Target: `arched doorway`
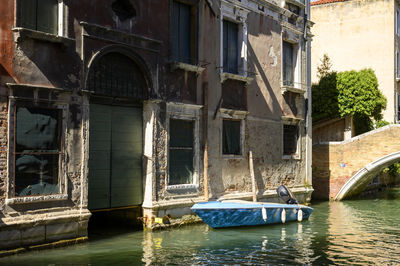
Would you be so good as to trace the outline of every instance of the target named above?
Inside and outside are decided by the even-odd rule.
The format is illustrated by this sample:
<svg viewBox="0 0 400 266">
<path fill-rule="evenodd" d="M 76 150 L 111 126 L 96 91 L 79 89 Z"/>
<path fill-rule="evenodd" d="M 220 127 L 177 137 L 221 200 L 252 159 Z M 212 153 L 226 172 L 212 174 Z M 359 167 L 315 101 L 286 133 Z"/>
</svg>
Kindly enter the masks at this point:
<svg viewBox="0 0 400 266">
<path fill-rule="evenodd" d="M 148 98 L 148 83 L 142 70 L 133 58 L 119 52 L 113 51 L 98 56 L 91 64 L 87 78 L 87 89 L 90 93 L 89 120 L 89 142 L 88 209 L 93 210 L 111 209 L 139 205 L 143 202 L 142 189 L 142 156 L 143 152 L 142 119 L 142 101 Z"/>
</svg>

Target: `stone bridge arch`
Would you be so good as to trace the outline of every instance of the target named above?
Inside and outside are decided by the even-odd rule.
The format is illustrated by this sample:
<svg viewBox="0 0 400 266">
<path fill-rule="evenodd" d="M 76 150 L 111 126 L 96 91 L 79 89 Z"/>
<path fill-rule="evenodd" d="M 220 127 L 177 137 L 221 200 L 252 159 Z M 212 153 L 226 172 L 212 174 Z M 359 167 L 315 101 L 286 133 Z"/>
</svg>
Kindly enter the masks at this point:
<svg viewBox="0 0 400 266">
<path fill-rule="evenodd" d="M 377 174 L 386 167 L 400 160 L 400 125 L 393 124 L 369 132 L 350 139 L 345 141 L 321 143 L 313 146 L 313 183 L 314 191 L 313 198 L 337 200 L 341 200 L 360 193 Z"/>
<path fill-rule="evenodd" d="M 399 151 L 380 158 L 374 162 L 370 163 L 361 169 L 354 175 L 344 184 L 336 195 L 334 200 L 339 200 L 356 195 L 364 190 L 367 185 L 371 182 L 373 178 L 377 175 L 385 168 L 391 165 L 396 162 L 400 161 L 400 151 Z"/>
</svg>

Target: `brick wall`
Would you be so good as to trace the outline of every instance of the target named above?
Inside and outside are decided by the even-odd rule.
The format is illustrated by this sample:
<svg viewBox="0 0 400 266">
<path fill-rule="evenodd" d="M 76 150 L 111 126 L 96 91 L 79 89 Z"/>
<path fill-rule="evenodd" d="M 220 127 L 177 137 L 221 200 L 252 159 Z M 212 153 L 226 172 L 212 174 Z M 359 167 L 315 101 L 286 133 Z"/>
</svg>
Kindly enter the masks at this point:
<svg viewBox="0 0 400 266">
<path fill-rule="evenodd" d="M 333 199 L 347 181 L 361 169 L 370 163 L 375 161 L 392 153 L 400 151 L 400 125 L 390 125 L 385 127 L 378 129 L 339 143 L 319 144 L 313 146 L 313 184 L 314 190 L 313 198 L 324 199 Z"/>
</svg>

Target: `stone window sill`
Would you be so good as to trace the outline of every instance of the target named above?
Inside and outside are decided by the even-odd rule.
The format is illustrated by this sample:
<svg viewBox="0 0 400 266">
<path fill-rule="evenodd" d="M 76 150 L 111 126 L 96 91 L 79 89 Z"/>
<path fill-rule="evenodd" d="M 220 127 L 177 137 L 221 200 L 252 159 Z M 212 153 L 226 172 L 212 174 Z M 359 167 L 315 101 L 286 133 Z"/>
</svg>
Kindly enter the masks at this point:
<svg viewBox="0 0 400 266">
<path fill-rule="evenodd" d="M 281 118 L 284 123 L 287 124 L 298 124 L 303 121 L 304 121 L 304 119 L 290 116 L 282 116 Z"/>
<path fill-rule="evenodd" d="M 222 108 L 220 108 L 221 116 L 222 118 L 235 119 L 245 119 L 246 117 L 249 113 L 248 111 L 232 109 Z"/>
<path fill-rule="evenodd" d="M 304 94 L 306 91 L 305 89 L 301 88 L 297 88 L 293 86 L 287 86 L 283 85 L 281 88 L 282 94 L 284 94 L 286 92 L 302 93 Z"/>
<path fill-rule="evenodd" d="M 15 42 L 19 43 L 20 42 L 25 38 L 27 38 L 54 43 L 60 44 L 66 47 L 73 45 L 75 43 L 75 39 L 73 39 L 48 33 L 44 32 L 37 31 L 25 28 L 19 27 L 17 27 L 12 29 L 15 35 Z"/>
<path fill-rule="evenodd" d="M 286 2 L 299 6 L 301 8 L 305 8 L 305 5 L 304 0 L 286 0 Z"/>
<path fill-rule="evenodd" d="M 283 155 L 282 158 L 284 160 L 300 160 L 301 158 L 299 154 L 295 154 L 293 155 Z"/>
<path fill-rule="evenodd" d="M 184 70 L 189 72 L 193 72 L 199 75 L 205 70 L 205 68 L 195 65 L 179 62 L 172 62 L 171 65 L 171 70 L 173 71 L 179 69 Z"/>
<path fill-rule="evenodd" d="M 226 154 L 222 154 L 222 158 L 226 160 L 232 159 L 235 160 L 240 160 L 245 158 L 244 155 L 240 155 Z"/>
<path fill-rule="evenodd" d="M 167 185 L 165 189 L 167 194 L 172 195 L 183 195 L 194 194 L 198 193 L 199 187 L 199 185 L 195 184 L 180 184 L 178 185 Z"/>
<path fill-rule="evenodd" d="M 222 83 L 229 79 L 244 82 L 247 84 L 250 84 L 253 79 L 253 78 L 248 77 L 236 74 L 229 73 L 225 72 L 221 73 L 220 72 L 221 83 Z"/>
<path fill-rule="evenodd" d="M 64 201 L 68 199 L 68 194 L 55 194 L 53 195 L 41 195 L 24 197 L 20 197 L 10 198 L 6 199 L 6 205 L 19 204 L 34 203 L 41 202 L 60 201 Z"/>
</svg>

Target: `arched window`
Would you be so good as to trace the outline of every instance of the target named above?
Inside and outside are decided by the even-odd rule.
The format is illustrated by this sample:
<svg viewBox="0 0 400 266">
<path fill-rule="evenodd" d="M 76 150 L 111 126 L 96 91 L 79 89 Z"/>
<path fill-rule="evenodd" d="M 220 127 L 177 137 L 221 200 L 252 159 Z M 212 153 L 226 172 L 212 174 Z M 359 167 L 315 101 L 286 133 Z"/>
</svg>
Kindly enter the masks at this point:
<svg viewBox="0 0 400 266">
<path fill-rule="evenodd" d="M 148 88 L 146 80 L 143 73 L 137 64 L 129 57 L 117 52 L 111 52 L 98 59 L 90 69 L 89 72 L 87 84 L 87 89 L 93 93 L 117 97 L 123 97 L 141 99 L 148 99 Z"/>
</svg>

